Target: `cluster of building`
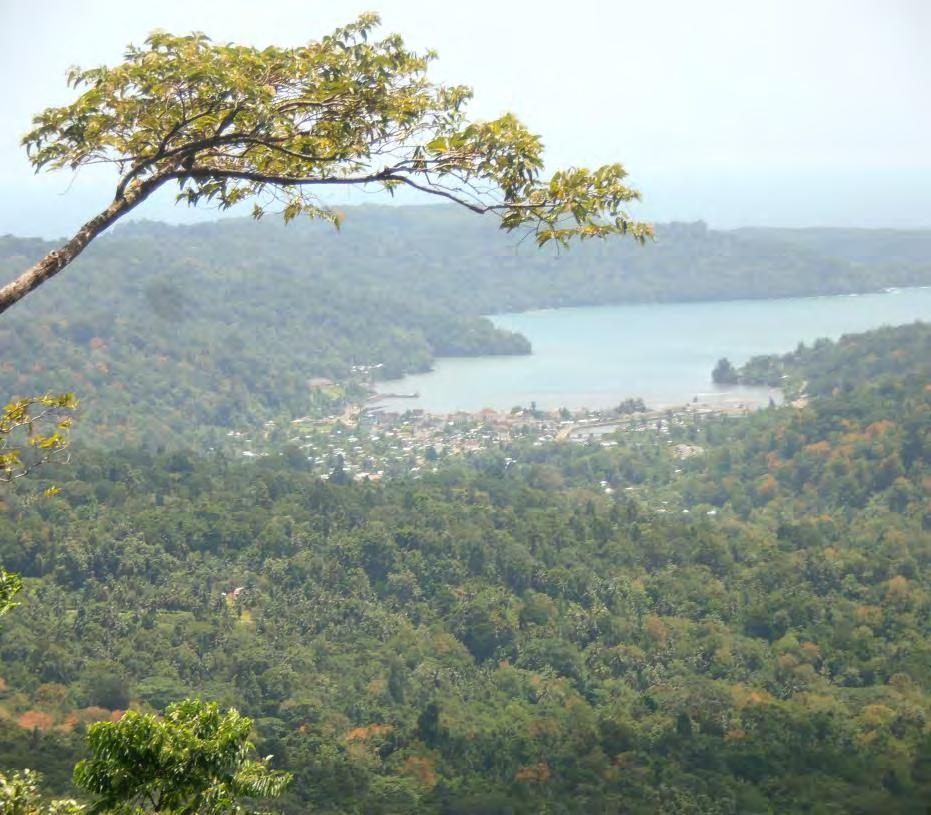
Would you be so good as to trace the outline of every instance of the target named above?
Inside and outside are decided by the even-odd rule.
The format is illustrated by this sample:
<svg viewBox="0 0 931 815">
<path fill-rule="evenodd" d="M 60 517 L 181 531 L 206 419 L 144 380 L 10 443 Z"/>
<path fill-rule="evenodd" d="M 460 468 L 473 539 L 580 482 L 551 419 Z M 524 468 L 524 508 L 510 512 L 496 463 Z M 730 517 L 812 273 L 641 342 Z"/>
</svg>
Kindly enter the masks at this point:
<svg viewBox="0 0 931 815">
<path fill-rule="evenodd" d="M 450 456 L 474 454 L 479 451 L 508 445 L 518 439 L 529 439 L 538 444 L 553 440 L 557 429 L 548 417 L 527 412 L 503 414 L 489 409 L 474 413 L 460 412 L 448 415 L 436 415 L 417 410 L 400 413 L 383 411 L 376 408 L 354 406 L 342 414 L 315 419 L 307 417 L 292 421 L 292 434 L 286 442 L 304 452 L 310 465 L 322 477 L 378 481 L 385 477 L 407 476 L 437 469 L 439 461 Z"/>
<path fill-rule="evenodd" d="M 244 457 L 257 457 L 288 448 L 305 458 L 310 468 L 324 479 L 379 481 L 384 478 L 410 476 L 437 469 L 440 461 L 451 456 L 468 455 L 521 442 L 537 446 L 557 442 L 597 443 L 607 448 L 618 443 L 610 437 L 618 431 L 668 434 L 674 427 L 693 422 L 699 417 L 721 411 L 695 404 L 675 410 L 620 413 L 616 410 L 545 411 L 518 408 L 506 413 L 486 408 L 476 413 L 462 412 L 438 415 L 416 410 L 399 413 L 382 410 L 376 405 L 350 405 L 342 413 L 321 417 L 304 417 L 292 420 L 286 428 L 267 422 L 261 433 L 247 434 L 231 431 L 231 438 L 241 441 L 246 448 L 240 452 Z M 681 459 L 695 454 L 700 448 L 675 451 Z"/>
</svg>

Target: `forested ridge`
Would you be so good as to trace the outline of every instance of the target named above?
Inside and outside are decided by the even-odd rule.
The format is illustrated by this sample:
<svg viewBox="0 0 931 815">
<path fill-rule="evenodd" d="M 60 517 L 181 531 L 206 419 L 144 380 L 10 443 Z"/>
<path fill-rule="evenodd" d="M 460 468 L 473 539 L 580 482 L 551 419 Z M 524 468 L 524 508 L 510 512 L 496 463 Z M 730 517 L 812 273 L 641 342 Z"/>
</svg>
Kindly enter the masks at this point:
<svg viewBox="0 0 931 815">
<path fill-rule="evenodd" d="M 783 386 L 790 396 L 812 395 L 835 395 L 853 391 L 867 383 L 873 388 L 895 387 L 895 383 L 907 377 L 928 377 L 929 363 L 925 357 L 929 347 L 927 324 L 917 324 L 912 327 L 884 327 L 868 333 L 845 335 L 835 343 L 821 338 L 809 347 L 802 343 L 793 351 L 783 355 L 754 356 L 736 372 L 737 381 L 747 384 Z"/>
<path fill-rule="evenodd" d="M 112 447 L 133 444 L 220 446 L 227 430 L 303 415 L 315 408 L 306 382 L 315 376 L 335 379 L 353 389 L 352 365 L 382 364 L 381 377 L 427 369 L 438 356 L 530 352 L 528 340 L 497 329 L 480 315 L 536 308 L 607 303 L 752 298 L 871 291 L 888 287 L 931 284 L 931 232 L 874 230 L 710 230 L 702 223 L 660 225 L 646 247 L 623 241 L 585 244 L 563 252 L 538 251 L 498 231 L 493 223 L 445 206 L 347 208 L 340 233 L 327 224 L 294 222 L 289 226 L 236 220 L 181 227 L 150 223 L 124 224 L 96 243 L 67 271 L 5 315 L 0 330 L 0 389 L 8 396 L 71 390 L 84 401 L 77 438 Z M 0 277 L 10 278 L 53 247 L 47 242 L 9 237 L 0 238 Z"/>
<path fill-rule="evenodd" d="M 931 361 L 931 327 L 918 324 L 821 343 L 780 361 L 782 373 L 807 384 L 808 405 L 765 409 L 745 418 L 707 417 L 668 433 L 619 433 L 616 445 L 520 445 L 449 463 L 422 479 L 338 486 L 315 480 L 290 453 L 247 463 L 182 451 L 162 453 L 138 447 L 112 452 L 76 447 L 70 464 L 47 468 L 17 492 L 5 492 L 0 520 L 0 563 L 25 575 L 27 601 L 0 628 L 0 767 L 41 766 L 49 790 L 65 794 L 87 723 L 131 706 L 156 709 L 187 694 L 215 699 L 255 718 L 259 750 L 296 775 L 282 812 L 361 813 L 924 813 L 931 793 Z M 62 490 L 51 498 L 37 497 L 52 482 Z"/>
</svg>

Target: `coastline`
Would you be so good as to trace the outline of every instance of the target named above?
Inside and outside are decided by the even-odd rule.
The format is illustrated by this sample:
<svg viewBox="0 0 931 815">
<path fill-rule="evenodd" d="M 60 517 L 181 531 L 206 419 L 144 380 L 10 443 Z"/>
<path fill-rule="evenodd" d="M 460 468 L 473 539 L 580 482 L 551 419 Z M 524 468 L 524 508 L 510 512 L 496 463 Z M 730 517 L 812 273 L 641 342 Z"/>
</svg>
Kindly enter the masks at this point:
<svg viewBox="0 0 931 815">
<path fill-rule="evenodd" d="M 713 386 L 709 376 L 719 358 L 726 357 L 738 367 L 756 356 L 785 353 L 823 337 L 831 339 L 880 327 L 931 319 L 931 290 L 914 287 L 888 292 L 788 298 L 580 307 L 496 315 L 495 325 L 527 336 L 534 346 L 532 355 L 505 357 L 436 358 L 432 371 L 374 383 L 385 410 L 402 410 L 414 407 L 439 414 L 490 407 L 500 411 L 534 402 L 543 409 L 592 407 L 605 410 L 627 396 L 639 396 L 653 406 L 673 407 L 692 399 L 726 407 L 727 403 L 765 405 L 779 396 L 764 386 Z M 410 404 L 391 399 L 393 393 L 419 393 Z"/>
</svg>

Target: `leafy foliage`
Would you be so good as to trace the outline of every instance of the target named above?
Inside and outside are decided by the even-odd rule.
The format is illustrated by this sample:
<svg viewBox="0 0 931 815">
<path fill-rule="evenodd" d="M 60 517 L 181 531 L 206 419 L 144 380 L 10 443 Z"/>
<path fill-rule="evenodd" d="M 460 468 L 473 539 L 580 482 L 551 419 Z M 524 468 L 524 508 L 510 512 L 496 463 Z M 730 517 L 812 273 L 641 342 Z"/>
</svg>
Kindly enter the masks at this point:
<svg viewBox="0 0 931 815">
<path fill-rule="evenodd" d="M 44 804 L 38 789 L 39 774 L 29 769 L 11 774 L 0 773 L 0 811 L 5 815 L 81 815 L 86 809 L 72 800 L 59 800 Z"/>
<path fill-rule="evenodd" d="M 80 762 L 75 769 L 75 784 L 97 798 L 91 812 L 130 813 L 148 809 L 160 813 L 197 813 L 201 815 L 242 812 L 241 799 L 265 799 L 279 796 L 290 780 L 289 774 L 268 770 L 266 759 L 256 761 L 248 758 L 253 746 L 247 741 L 253 724 L 233 709 L 221 714 L 217 704 L 188 699 L 168 706 L 162 719 L 129 711 L 116 722 L 100 722 L 91 726 L 87 735 L 91 757 Z"/>
<path fill-rule="evenodd" d="M 21 579 L 18 575 L 7 572 L 0 567 L 0 617 L 16 607 L 17 603 L 13 600 L 22 588 L 22 583 Z"/>
<path fill-rule="evenodd" d="M 77 408 L 78 402 L 71 392 L 57 395 L 47 394 L 43 396 L 17 399 L 5 406 L 0 414 L 0 482 L 9 482 L 27 475 L 29 471 L 65 451 L 68 445 L 68 432 L 73 422 L 69 414 Z M 44 432 L 43 426 L 50 423 L 54 426 L 51 432 Z"/>
<path fill-rule="evenodd" d="M 27 475 L 31 469 L 48 462 L 66 450 L 69 441 L 68 435 L 71 425 L 71 418 L 68 414 L 77 408 L 78 403 L 72 393 L 19 399 L 6 405 L 0 414 L 0 483 L 8 483 Z M 0 618 L 17 605 L 14 599 L 22 588 L 21 578 L 0 567 Z M 29 778 L 13 779 L 10 784 L 28 784 Z M 45 432 L 43 425 L 53 422 L 54 428 L 51 432 Z M 54 495 L 56 487 L 48 487 L 45 495 Z"/>
</svg>

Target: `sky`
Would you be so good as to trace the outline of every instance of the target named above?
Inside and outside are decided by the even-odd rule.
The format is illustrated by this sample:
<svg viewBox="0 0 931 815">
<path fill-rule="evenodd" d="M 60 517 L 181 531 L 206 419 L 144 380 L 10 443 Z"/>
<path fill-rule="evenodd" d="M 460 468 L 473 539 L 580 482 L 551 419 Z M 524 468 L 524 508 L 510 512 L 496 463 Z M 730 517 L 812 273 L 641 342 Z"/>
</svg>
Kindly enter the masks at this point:
<svg viewBox="0 0 931 815">
<path fill-rule="evenodd" d="M 44 0 L 40 7 L 17 0 L 0 0 L 0 73 L 4 78 L 0 116 L 0 234 L 55 237 L 69 233 L 107 204 L 116 181 L 108 171 L 34 175 L 19 142 L 36 112 L 74 98 L 64 82 L 68 67 L 119 63 L 126 43 L 139 43 L 156 27 L 180 34 L 199 29 L 220 42 L 293 45 L 318 38 L 367 10 L 381 13 L 384 33 L 399 32 L 411 48 L 440 52 L 430 72 L 435 81 L 470 85 L 475 91 L 471 114 L 489 119 L 511 110 L 544 138 L 548 170 L 621 161 L 645 199 L 633 214 L 646 220 L 705 220 L 714 227 L 789 226 L 931 227 L 931 8 L 929 0 L 574 0 L 568 3 L 486 0 L 449 4 L 413 0 L 262 0 L 157 0 Z M 191 212 L 164 190 L 134 213 L 134 217 L 176 221 L 217 217 L 216 211 Z M 379 202 L 381 198 L 338 191 L 331 203 Z M 432 203 L 433 199 L 407 197 L 405 203 Z"/>
</svg>

